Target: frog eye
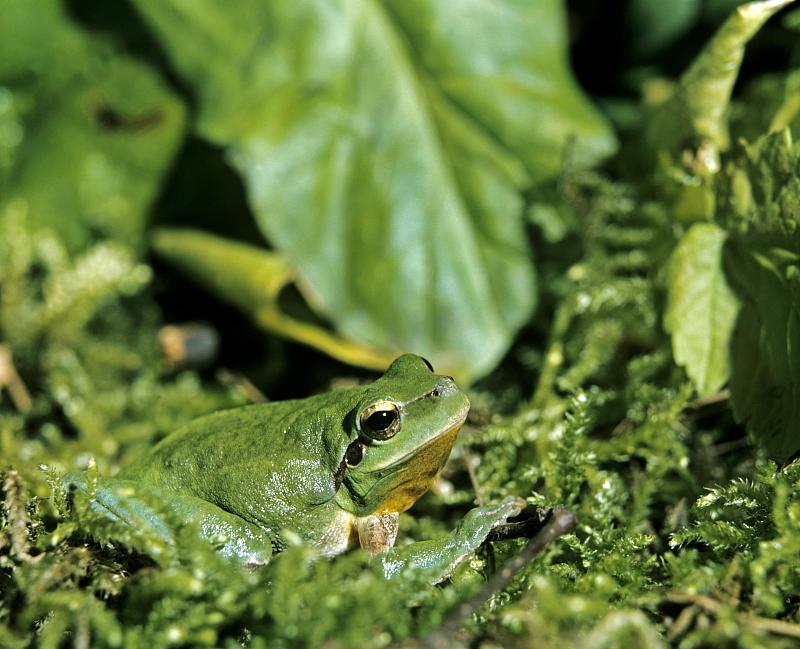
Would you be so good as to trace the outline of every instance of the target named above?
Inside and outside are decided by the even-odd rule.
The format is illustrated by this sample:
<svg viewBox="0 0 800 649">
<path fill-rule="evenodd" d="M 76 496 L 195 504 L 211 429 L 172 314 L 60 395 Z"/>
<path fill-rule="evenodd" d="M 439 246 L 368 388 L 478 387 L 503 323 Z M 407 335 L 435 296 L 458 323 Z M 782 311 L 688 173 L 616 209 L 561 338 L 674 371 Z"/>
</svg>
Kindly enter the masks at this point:
<svg viewBox="0 0 800 649">
<path fill-rule="evenodd" d="M 369 405 L 360 415 L 360 426 L 361 432 L 371 439 L 377 441 L 381 441 L 386 440 L 394 436 L 400 430 L 400 413 L 398 405 L 388 400 L 380 400 Z"/>
</svg>

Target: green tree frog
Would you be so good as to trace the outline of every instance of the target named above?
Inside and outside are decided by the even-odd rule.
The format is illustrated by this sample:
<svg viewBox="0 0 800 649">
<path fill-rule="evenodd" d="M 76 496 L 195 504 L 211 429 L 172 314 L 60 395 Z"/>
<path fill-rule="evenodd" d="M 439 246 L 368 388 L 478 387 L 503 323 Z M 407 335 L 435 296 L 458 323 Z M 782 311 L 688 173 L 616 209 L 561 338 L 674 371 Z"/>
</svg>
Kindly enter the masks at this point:
<svg viewBox="0 0 800 649">
<path fill-rule="evenodd" d="M 470 510 L 455 531 L 442 538 L 395 547 L 398 516 L 428 490 L 446 461 L 469 409 L 469 400 L 450 377 L 435 374 L 427 360 L 409 353 L 396 359 L 379 379 L 368 385 L 339 389 L 304 399 L 252 405 L 221 411 L 198 419 L 170 435 L 112 479 L 101 481 L 91 491 L 91 507 L 110 517 L 150 531 L 173 544 L 177 530 L 149 505 L 155 497 L 178 515 L 170 519 L 193 522 L 202 537 L 217 543 L 221 552 L 251 565 L 263 564 L 285 544 L 286 529 L 330 557 L 358 545 L 379 558 L 387 578 L 409 567 L 426 571 L 434 582 L 447 577 L 456 565 L 482 544 L 492 530 L 520 512 L 525 502 L 516 498 Z M 73 475 L 67 481 L 86 492 L 86 478 Z"/>
</svg>

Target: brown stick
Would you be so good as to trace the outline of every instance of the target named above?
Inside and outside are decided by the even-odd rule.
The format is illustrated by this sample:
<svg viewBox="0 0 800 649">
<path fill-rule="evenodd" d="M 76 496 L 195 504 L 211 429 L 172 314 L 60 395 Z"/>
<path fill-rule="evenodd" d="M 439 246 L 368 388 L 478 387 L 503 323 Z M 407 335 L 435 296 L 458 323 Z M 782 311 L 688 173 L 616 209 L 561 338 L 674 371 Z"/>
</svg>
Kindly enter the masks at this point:
<svg viewBox="0 0 800 649">
<path fill-rule="evenodd" d="M 573 513 L 561 507 L 554 509 L 549 523 L 528 543 L 524 549 L 489 579 L 482 590 L 457 608 L 437 631 L 423 639 L 422 646 L 428 649 L 446 649 L 452 646 L 452 637 L 475 612 L 479 610 L 484 603 L 507 585 L 521 569 L 545 548 L 562 535 L 573 530 L 577 522 Z"/>
<path fill-rule="evenodd" d="M 9 346 L 5 344 L 0 344 L 0 391 L 4 387 L 7 389 L 12 401 L 19 412 L 26 413 L 30 411 L 33 405 L 31 397 L 24 383 L 18 374 L 14 364 L 11 350 Z"/>
<path fill-rule="evenodd" d="M 736 613 L 736 617 L 743 623 L 753 628 L 788 637 L 800 638 L 800 625 L 776 619 L 766 618 L 748 613 Z M 716 615 L 722 607 L 731 605 L 720 601 L 708 595 L 670 592 L 666 594 L 665 599 L 678 604 L 690 604 Z"/>
</svg>

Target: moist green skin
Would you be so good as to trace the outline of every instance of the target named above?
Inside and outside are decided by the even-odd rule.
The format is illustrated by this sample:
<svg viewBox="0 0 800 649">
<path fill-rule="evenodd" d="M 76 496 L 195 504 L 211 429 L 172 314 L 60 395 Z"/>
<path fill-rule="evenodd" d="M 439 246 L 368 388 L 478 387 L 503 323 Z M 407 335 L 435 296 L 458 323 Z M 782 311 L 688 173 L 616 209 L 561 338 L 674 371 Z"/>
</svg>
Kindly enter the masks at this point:
<svg viewBox="0 0 800 649">
<path fill-rule="evenodd" d="M 397 358 L 382 377 L 370 385 L 336 390 L 304 399 L 254 405 L 223 411 L 198 419 L 172 434 L 114 478 L 100 483 L 92 494 L 92 506 L 114 518 L 155 533 L 174 544 L 174 521 L 197 522 L 200 535 L 211 540 L 225 539 L 220 551 L 250 564 L 264 563 L 282 545 L 281 530 L 291 530 L 326 556 L 340 553 L 355 541 L 358 523 L 376 515 L 391 522 L 428 488 L 447 458 L 457 430 L 465 418 L 470 404 L 451 378 L 434 374 L 420 357 L 408 354 Z M 379 399 L 394 402 L 400 413 L 400 427 L 390 439 L 374 441 L 362 427 L 360 413 Z M 424 550 L 424 566 L 445 572 L 476 544 L 455 538 Z M 477 532 L 481 542 L 491 528 L 519 509 L 508 504 Z M 343 460 L 350 444 L 363 444 L 363 458 L 352 467 Z M 370 542 L 372 552 L 388 550 L 395 539 Z M 386 575 L 397 573 L 397 566 L 415 562 L 394 556 Z M 152 505 L 155 499 L 177 516 L 162 517 Z M 85 492 L 86 478 L 72 475 L 66 480 Z"/>
</svg>

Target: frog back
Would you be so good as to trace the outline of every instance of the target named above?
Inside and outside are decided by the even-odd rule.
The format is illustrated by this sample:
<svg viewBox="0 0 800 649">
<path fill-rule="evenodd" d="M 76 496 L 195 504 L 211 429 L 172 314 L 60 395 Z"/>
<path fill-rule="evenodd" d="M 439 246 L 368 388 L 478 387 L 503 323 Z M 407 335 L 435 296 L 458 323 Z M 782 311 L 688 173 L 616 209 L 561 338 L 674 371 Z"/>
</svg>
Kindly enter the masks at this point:
<svg viewBox="0 0 800 649">
<path fill-rule="evenodd" d="M 120 476 L 172 492 L 192 495 L 208 501 L 227 511 L 266 528 L 297 527 L 314 514 L 314 509 L 330 505 L 338 487 L 335 480 L 335 468 L 348 442 L 343 423 L 348 411 L 339 393 L 332 392 L 305 399 L 259 404 L 222 411 L 197 419 L 164 439 L 149 452 L 122 472 Z"/>
</svg>

